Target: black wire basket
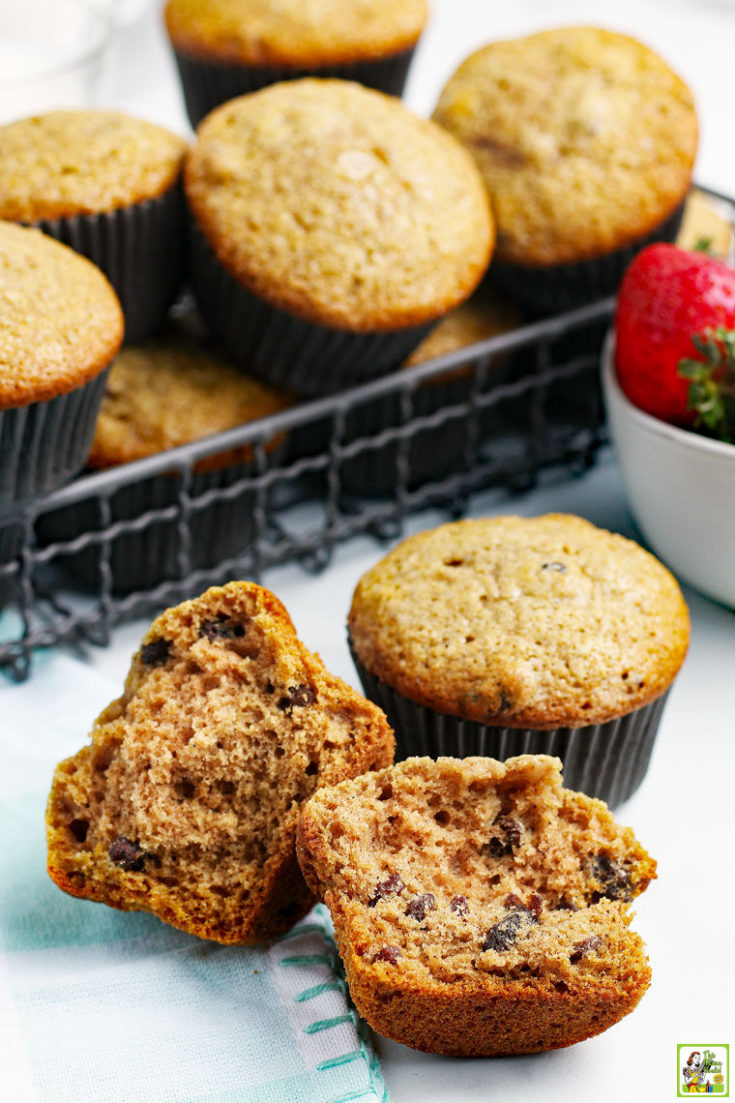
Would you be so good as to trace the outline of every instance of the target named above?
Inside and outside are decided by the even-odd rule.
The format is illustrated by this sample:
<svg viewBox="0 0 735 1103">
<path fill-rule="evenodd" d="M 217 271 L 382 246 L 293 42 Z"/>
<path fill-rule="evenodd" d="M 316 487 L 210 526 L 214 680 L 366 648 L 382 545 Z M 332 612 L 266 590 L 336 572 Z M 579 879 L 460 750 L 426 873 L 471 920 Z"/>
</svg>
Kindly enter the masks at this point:
<svg viewBox="0 0 735 1103">
<path fill-rule="evenodd" d="M 597 373 L 600 348 L 614 308 L 612 298 L 519 328 L 426 363 L 133 463 L 78 477 L 60 489 L 0 519 L 0 665 L 19 681 L 29 675 L 33 650 L 62 643 L 106 645 L 115 624 L 152 613 L 236 576 L 258 579 L 265 568 L 295 560 L 312 572 L 325 568 L 336 545 L 358 534 L 372 534 L 378 541 L 397 537 L 407 515 L 434 506 L 460 517 L 474 494 L 492 488 L 509 495 L 531 488 L 547 467 L 581 472 L 593 463 L 606 434 Z M 202 476 L 203 460 L 250 444 L 254 459 L 215 478 Z"/>
</svg>

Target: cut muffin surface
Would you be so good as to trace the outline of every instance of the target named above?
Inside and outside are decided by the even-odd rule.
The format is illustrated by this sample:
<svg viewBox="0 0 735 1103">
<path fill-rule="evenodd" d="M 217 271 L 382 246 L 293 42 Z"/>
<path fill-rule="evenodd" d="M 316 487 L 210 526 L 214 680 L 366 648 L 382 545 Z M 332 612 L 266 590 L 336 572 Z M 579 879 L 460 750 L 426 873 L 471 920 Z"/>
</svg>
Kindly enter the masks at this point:
<svg viewBox="0 0 735 1103">
<path fill-rule="evenodd" d="M 182 930 L 224 943 L 254 943 L 284 932 L 314 903 L 297 866 L 294 844 L 299 804 L 317 788 L 392 761 L 393 735 L 382 713 L 334 675 L 299 641 L 286 610 L 274 595 L 251 582 L 234 582 L 165 612 L 152 624 L 132 662 L 123 696 L 106 708 L 94 726 L 91 744 L 57 767 L 47 810 L 49 874 L 63 890 L 126 910 L 147 909 Z"/>
<path fill-rule="evenodd" d="M 562 788 L 558 759 L 525 755 L 500 763 L 491 759 L 413 758 L 385 770 L 317 792 L 302 808 L 296 845 L 305 879 L 330 907 L 352 997 L 359 1011 L 376 1031 L 407 1045 L 431 1052 L 466 1056 L 526 1053 L 563 1047 L 605 1030 L 633 1009 L 649 985 L 650 972 L 641 939 L 629 929 L 629 903 L 655 877 L 655 864 L 628 829 L 618 825 L 603 803 Z"/>
</svg>

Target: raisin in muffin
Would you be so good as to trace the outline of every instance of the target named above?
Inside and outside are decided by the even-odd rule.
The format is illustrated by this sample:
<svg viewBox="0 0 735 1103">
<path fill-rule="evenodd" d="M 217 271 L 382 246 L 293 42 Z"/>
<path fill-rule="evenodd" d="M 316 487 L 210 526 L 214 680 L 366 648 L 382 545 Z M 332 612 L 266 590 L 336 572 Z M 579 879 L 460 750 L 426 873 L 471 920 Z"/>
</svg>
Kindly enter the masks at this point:
<svg viewBox="0 0 735 1103">
<path fill-rule="evenodd" d="M 536 1052 L 567 1046 L 603 1031 L 634 1009 L 649 985 L 650 972 L 641 939 L 630 930 L 629 901 L 645 889 L 655 873 L 655 864 L 628 828 L 618 826 L 603 803 L 562 788 L 558 761 L 544 756 L 520 756 L 502 764 L 491 759 L 413 758 L 387 769 L 317 792 L 302 808 L 296 842 L 305 879 L 330 908 L 350 990 L 357 1009 L 377 1032 L 417 1049 L 456 1056 L 494 1056 Z"/>
<path fill-rule="evenodd" d="M 270 383 L 314 395 L 364 381 L 400 365 L 439 317 L 469 297 L 485 273 L 495 235 L 486 192 L 471 156 L 441 128 L 408 112 L 398 100 L 347 81 L 302 80 L 276 84 L 221 106 L 203 122 L 185 168 L 185 190 L 193 218 L 192 263 L 194 289 L 205 320 L 233 357 Z"/>
<path fill-rule="evenodd" d="M 655 52 L 633 38 L 597 27 L 569 26 L 487 45 L 467 58 L 442 90 L 433 117 L 472 151 L 490 192 L 499 231 L 493 274 L 532 309 L 550 312 L 613 293 L 634 252 L 652 240 L 674 240 L 691 178 L 697 146 L 697 120 L 691 90 Z"/>
<path fill-rule="evenodd" d="M 301 0 L 174 0 L 168 0 L 165 11 L 166 24 L 180 75 L 188 115 L 194 128 L 218 104 L 271 83 L 308 76 L 336 77 L 355 81 L 400 96 L 412 57 L 428 14 L 426 0 Z"/>
<path fill-rule="evenodd" d="M 35 230 L 0 221 L 0 491 L 0 513 L 55 488 L 83 468 L 92 437 L 108 369 L 119 348 L 123 332 L 123 318 L 118 299 L 102 271 L 70 249 Z"/>
<path fill-rule="evenodd" d="M 109 705 L 95 723 L 90 744 L 57 767 L 48 804 L 48 866 L 51 877 L 65 891 L 125 910 L 146 910 L 190 933 L 224 943 L 255 943 L 285 932 L 314 902 L 299 872 L 294 849 L 299 804 L 319 787 L 391 762 L 394 739 L 382 713 L 334 675 L 299 641 L 286 610 L 272 593 L 250 582 L 232 582 L 165 612 L 155 620 L 132 661 L 123 696 Z"/>
<path fill-rule="evenodd" d="M 0 126 L 0 218 L 33 224 L 92 260 L 105 272 L 120 298 L 125 316 L 127 341 L 138 341 L 158 328 L 183 281 L 184 208 L 180 185 L 180 175 L 187 142 L 164 128 L 115 110 L 56 110 Z"/>
<path fill-rule="evenodd" d="M 455 522 L 407 538 L 362 577 L 356 589 L 348 621 L 354 657 L 367 695 L 383 707 L 397 731 L 399 758 L 412 754 L 488 754 L 501 759 L 517 753 L 548 752 L 563 758 L 568 784 L 614 804 L 631 794 L 644 777 L 667 693 L 685 657 L 689 635 L 688 612 L 678 584 L 666 568 L 634 542 L 597 528 L 580 517 L 552 514 L 540 517 L 503 516 Z"/>
</svg>

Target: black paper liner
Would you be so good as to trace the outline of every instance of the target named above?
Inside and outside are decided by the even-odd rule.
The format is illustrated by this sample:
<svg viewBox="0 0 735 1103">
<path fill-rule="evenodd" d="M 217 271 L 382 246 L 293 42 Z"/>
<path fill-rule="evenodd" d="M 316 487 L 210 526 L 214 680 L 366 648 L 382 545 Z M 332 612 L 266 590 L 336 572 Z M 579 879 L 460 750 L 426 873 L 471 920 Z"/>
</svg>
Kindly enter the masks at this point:
<svg viewBox="0 0 735 1103">
<path fill-rule="evenodd" d="M 41 220 L 33 224 L 45 233 L 93 261 L 106 275 L 119 297 L 125 318 L 125 342 L 139 342 L 160 328 L 167 312 L 186 279 L 185 251 L 186 241 L 185 205 L 181 186 L 178 182 L 160 196 L 106 212 Z"/>
<path fill-rule="evenodd" d="M 182 88 L 187 114 L 193 129 L 214 108 L 229 100 L 274 83 L 308 77 L 342 79 L 356 82 L 400 98 L 415 50 L 415 47 L 383 58 L 339 65 L 304 68 L 247 65 L 243 63 L 223 63 L 194 57 L 173 49 Z"/>
<path fill-rule="evenodd" d="M 223 268 L 201 231 L 192 224 L 191 247 L 192 284 L 201 313 L 212 332 L 235 362 L 271 385 L 312 397 L 328 394 L 370 380 L 393 370 L 405 360 L 433 326 L 434 322 L 388 332 L 354 333 L 304 321 L 268 304 L 255 296 Z"/>
<path fill-rule="evenodd" d="M 612 809 L 633 794 L 644 778 L 669 690 L 654 701 L 632 712 L 599 725 L 548 730 L 496 727 L 440 713 L 412 701 L 369 672 L 357 656 L 350 641 L 350 649 L 365 695 L 385 711 L 396 737 L 396 762 L 412 756 L 451 757 L 487 756 L 500 760 L 522 754 L 545 754 L 559 757 L 563 764 L 564 786 L 602 800 Z"/>
<path fill-rule="evenodd" d="M 686 203 L 682 204 L 654 230 L 634 243 L 605 255 L 587 260 L 541 268 L 492 262 L 490 271 L 495 282 L 509 292 L 525 311 L 537 315 L 543 315 L 562 312 L 616 294 L 625 271 L 636 255 L 645 247 L 656 242 L 673 242 L 678 236 Z"/>
<path fill-rule="evenodd" d="M 177 516 L 148 522 L 136 531 L 128 530 L 110 538 L 110 565 L 112 591 L 121 594 L 152 588 L 162 582 L 179 580 L 192 570 L 215 567 L 220 561 L 244 553 L 255 534 L 254 511 L 257 493 L 246 486 L 231 497 L 224 497 L 201 507 L 192 506 L 187 524 L 190 564 L 184 568 L 179 559 L 181 543 Z M 150 510 L 176 506 L 181 486 L 177 476 L 164 474 L 123 486 L 110 496 L 111 523 L 135 520 Z M 41 516 L 37 523 L 39 541 L 45 544 L 73 540 L 77 535 L 103 529 L 99 502 L 87 500 Z M 98 590 L 101 580 L 101 544 L 96 544 L 70 555 L 59 554 L 55 561 L 86 587 Z M 195 499 L 211 490 L 234 486 L 237 481 L 256 474 L 254 464 L 239 464 L 214 470 L 196 473 L 192 476 L 189 495 Z M 278 450 L 267 455 L 270 463 Z"/>
<path fill-rule="evenodd" d="M 92 443 L 97 417 L 104 392 L 109 369 L 106 369 L 87 384 L 49 400 L 20 407 L 0 409 L 0 517 L 12 508 L 55 489 L 79 472 L 85 464 Z"/>
</svg>

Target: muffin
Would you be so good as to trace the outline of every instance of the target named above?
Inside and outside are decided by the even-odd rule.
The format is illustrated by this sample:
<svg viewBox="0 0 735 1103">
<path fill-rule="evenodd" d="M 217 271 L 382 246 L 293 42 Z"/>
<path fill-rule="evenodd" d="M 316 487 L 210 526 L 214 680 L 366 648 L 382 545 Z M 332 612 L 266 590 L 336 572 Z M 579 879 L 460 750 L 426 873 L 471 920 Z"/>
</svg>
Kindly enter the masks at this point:
<svg viewBox="0 0 735 1103">
<path fill-rule="evenodd" d="M 167 0 L 165 20 L 180 75 L 188 117 L 195 128 L 206 114 L 223 102 L 275 82 L 308 76 L 350 79 L 393 95 L 401 95 L 412 57 L 429 12 L 425 0 L 284 0 Z"/>
<path fill-rule="evenodd" d="M 196 326 L 196 318 L 186 314 L 171 320 L 161 336 L 122 350 L 110 373 L 87 463 L 92 470 L 129 463 L 275 413 L 291 404 L 292 398 L 239 371 L 219 354 Z M 211 568 L 223 560 L 243 553 L 254 534 L 255 490 L 248 486 L 203 505 L 199 500 L 213 490 L 230 487 L 258 471 L 252 445 L 201 459 L 195 468 L 188 490 L 191 508 L 184 522 L 191 569 Z M 182 535 L 178 517 L 165 517 L 120 533 L 108 542 L 112 589 L 118 592 L 147 588 L 181 576 Z M 136 479 L 114 491 L 110 499 L 111 522 L 133 521 L 150 509 L 162 510 L 178 504 L 181 483 L 173 472 Z M 44 541 L 67 540 L 101 527 L 100 508 L 93 499 L 40 517 L 37 528 Z M 101 544 L 58 560 L 95 589 L 99 586 Z M 264 443 L 264 462 L 277 455 L 282 437 L 271 435 Z"/>
<path fill-rule="evenodd" d="M 488 754 L 500 760 L 517 753 L 553 753 L 564 761 L 566 784 L 615 805 L 633 793 L 644 776 L 667 693 L 686 655 L 689 633 L 689 615 L 676 580 L 655 558 L 631 541 L 570 515 L 551 514 L 533 518 L 505 516 L 450 523 L 405 539 L 359 581 L 349 616 L 349 633 L 357 667 L 367 695 L 381 705 L 398 734 L 397 757 Z"/>
<path fill-rule="evenodd" d="M 352 1000 L 370 1025 L 381 1034 L 419 1050 L 456 1056 L 504 1056 L 562 1048 L 604 1031 L 634 1009 L 650 984 L 650 969 L 640 937 L 631 931 L 629 903 L 655 876 L 655 863 L 628 829 L 618 825 L 603 803 L 562 788 L 558 760 L 542 756 L 519 756 L 503 764 L 490 759 L 413 758 L 387 769 L 317 791 L 302 807 L 297 838 L 298 857 L 307 882 L 330 908 Z"/>
<path fill-rule="evenodd" d="M 0 221 L 0 514 L 53 489 L 81 470 L 88 452 L 105 384 L 106 372 L 120 347 L 123 331 L 123 318 L 118 299 L 104 275 L 90 262 L 39 231 Z"/>
<path fill-rule="evenodd" d="M 468 466 L 482 440 L 502 429 L 508 418 L 509 402 L 486 406 L 476 403 L 477 396 L 511 379 L 514 368 L 513 356 L 502 351 L 465 358 L 459 366 L 428 377 L 408 388 L 359 405 L 349 411 L 345 420 L 345 443 L 365 436 L 376 437 L 382 430 L 406 424 L 401 395 L 409 395 L 411 418 L 429 418 L 450 406 L 464 409 L 465 413 L 420 427 L 413 426 L 402 452 L 399 438 L 368 449 L 342 463 L 340 470 L 343 485 L 347 491 L 365 495 L 392 496 L 401 478 L 409 488 Z M 521 325 L 521 315 L 509 299 L 495 290 L 486 279 L 471 298 L 443 317 L 402 366 L 406 371 L 508 332 Z M 406 464 L 402 476 L 399 472 L 399 463 Z"/>
<path fill-rule="evenodd" d="M 159 327 L 184 278 L 184 208 L 179 178 L 187 143 L 176 135 L 156 125 L 116 111 L 88 110 L 62 110 L 25 118 L 0 127 L 0 218 L 32 224 L 94 261 L 107 274 L 124 308 L 126 341 L 139 341 Z"/>
<path fill-rule="evenodd" d="M 185 190 L 193 217 L 192 266 L 194 289 L 205 319 L 232 356 L 267 381 L 310 395 L 323 394 L 387 372 L 402 362 L 437 319 L 470 296 L 485 272 L 495 236 L 486 192 L 470 156 L 442 129 L 409 113 L 398 100 L 350 82 L 306 79 L 273 85 L 217 108 L 201 126 L 185 167 Z"/>
<path fill-rule="evenodd" d="M 632 38 L 599 28 L 576 26 L 558 28 L 522 38 L 492 43 L 468 57 L 441 92 L 433 117 L 471 150 L 490 192 L 499 235 L 493 272 L 529 309 L 546 312 L 568 308 L 614 293 L 624 270 L 636 251 L 653 240 L 674 240 L 690 183 L 697 146 L 697 120 L 691 91 L 658 55 Z"/>
<path fill-rule="evenodd" d="M 251 582 L 233 582 L 164 612 L 153 623 L 132 661 L 123 696 L 109 705 L 94 724 L 90 743 L 56 769 L 47 811 L 48 867 L 51 877 L 64 891 L 124 910 L 146 910 L 184 931 L 225 944 L 260 942 L 286 932 L 314 903 L 300 874 L 294 848 L 299 806 L 316 788 L 391 762 L 394 739 L 382 713 L 324 667 L 298 638 L 287 611 L 274 595 Z"/>
</svg>

